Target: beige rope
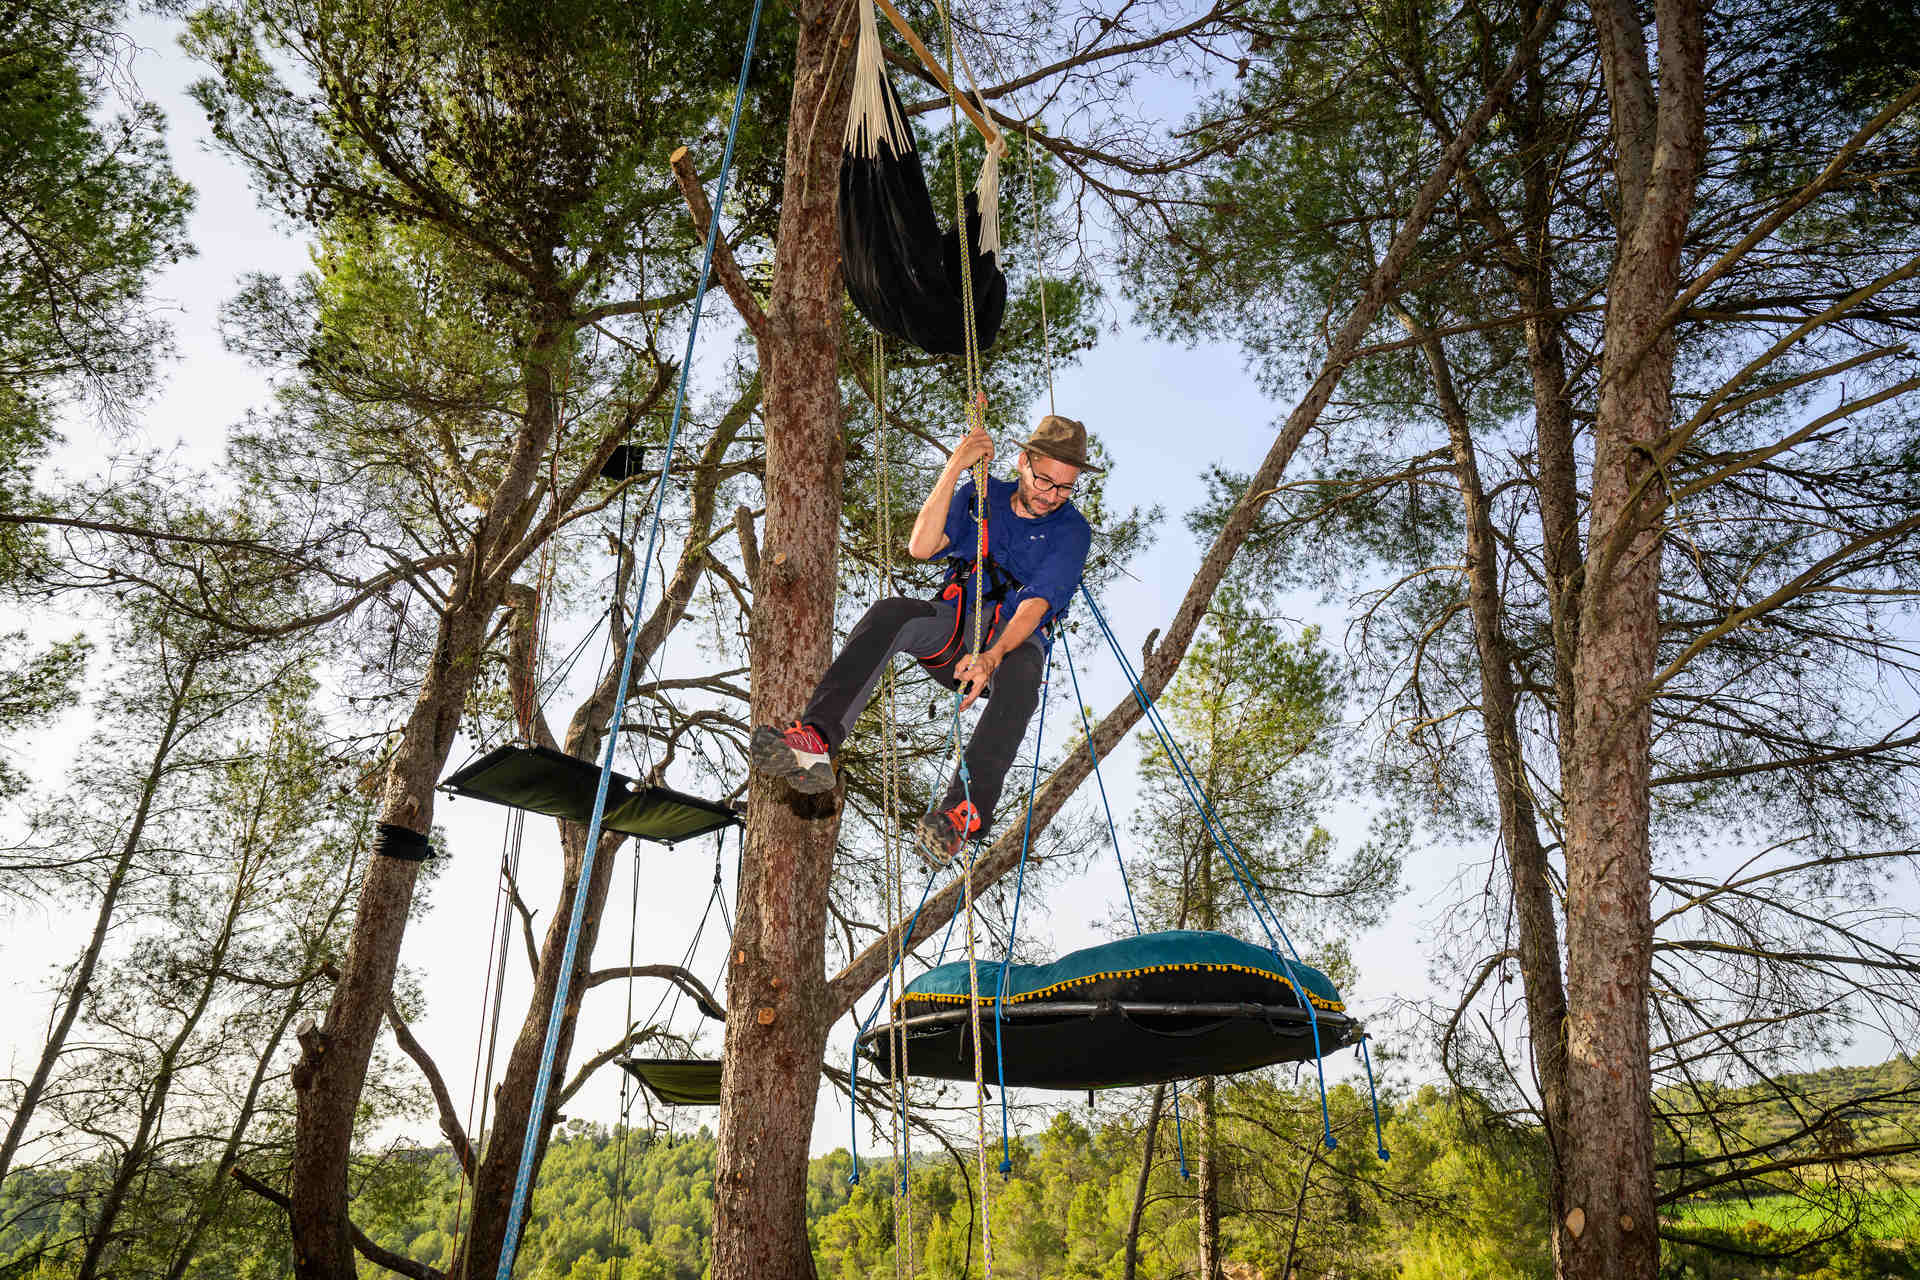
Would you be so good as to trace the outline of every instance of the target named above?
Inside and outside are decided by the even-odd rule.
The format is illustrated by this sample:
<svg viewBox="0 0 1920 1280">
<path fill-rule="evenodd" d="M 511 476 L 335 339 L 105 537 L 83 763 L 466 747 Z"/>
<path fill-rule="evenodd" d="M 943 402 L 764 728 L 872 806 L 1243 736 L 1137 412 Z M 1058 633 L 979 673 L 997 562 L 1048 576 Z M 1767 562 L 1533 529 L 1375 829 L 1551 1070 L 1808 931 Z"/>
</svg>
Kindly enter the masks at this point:
<svg viewBox="0 0 1920 1280">
<path fill-rule="evenodd" d="M 882 828 L 886 867 L 886 886 L 883 890 L 889 913 L 889 973 L 887 995 L 889 1006 L 897 1009 L 903 997 L 905 941 L 899 929 L 905 918 L 904 883 L 904 854 L 895 825 L 900 808 L 901 793 L 894 666 L 890 662 L 883 674 L 881 697 L 883 788 Z M 912 1203 L 902 1185 L 910 1158 L 909 1079 L 906 1067 L 906 1038 L 897 1016 L 890 1018 L 890 1057 L 895 1066 L 890 1106 L 894 1161 L 892 1192 L 896 1234 L 895 1269 L 901 1280 L 909 1280 L 914 1273 Z M 885 399 L 886 367 L 883 336 L 876 331 L 873 337 L 873 391 L 878 469 L 879 532 L 882 594 L 891 594 L 894 587 L 894 538 L 891 474 Z"/>
<path fill-rule="evenodd" d="M 1054 370 L 1050 341 L 1047 301 L 1047 282 L 1039 196 L 1039 177 L 1034 158 L 1031 123 L 1027 122 L 1023 127 L 1025 137 L 1032 229 L 1040 306 L 1043 357 L 1046 372 L 1050 414 L 1057 413 L 1054 386 Z"/>
<path fill-rule="evenodd" d="M 983 1277 L 992 1280 L 992 1266 L 990 1194 L 987 1170 L 984 1057 L 981 1042 L 981 1021 L 973 881 L 976 853 L 970 854 L 964 867 L 966 935 L 974 1049 L 976 1148 L 979 1182 Z M 972 282 L 974 246 L 968 236 L 961 167 L 957 103 L 950 94 L 950 135 L 952 143 L 956 240 L 960 241 L 963 333 L 970 430 L 984 429 L 984 396 L 980 384 L 980 359 Z M 988 550 L 986 500 L 988 472 L 984 457 L 974 465 L 976 540 L 971 654 L 977 660 L 984 644 L 984 565 Z M 950 8 L 940 4 L 950 64 L 957 50 Z M 954 735 L 957 758 L 963 750 L 957 731 Z"/>
</svg>

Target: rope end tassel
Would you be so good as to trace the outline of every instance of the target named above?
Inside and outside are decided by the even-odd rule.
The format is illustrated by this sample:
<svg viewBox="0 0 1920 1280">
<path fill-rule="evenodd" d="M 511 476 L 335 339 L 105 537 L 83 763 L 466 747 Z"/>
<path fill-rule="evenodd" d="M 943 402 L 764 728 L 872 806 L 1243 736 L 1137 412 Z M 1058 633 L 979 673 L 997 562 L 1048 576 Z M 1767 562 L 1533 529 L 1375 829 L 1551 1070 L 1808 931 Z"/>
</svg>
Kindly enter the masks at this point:
<svg viewBox="0 0 1920 1280">
<path fill-rule="evenodd" d="M 1368 1044 L 1371 1036 L 1363 1034 L 1360 1040 L 1358 1048 L 1364 1062 L 1368 1081 L 1372 1116 L 1376 1137 L 1376 1154 L 1383 1163 L 1390 1161 L 1391 1157 L 1384 1140 L 1381 1124 L 1377 1093 Z"/>
</svg>

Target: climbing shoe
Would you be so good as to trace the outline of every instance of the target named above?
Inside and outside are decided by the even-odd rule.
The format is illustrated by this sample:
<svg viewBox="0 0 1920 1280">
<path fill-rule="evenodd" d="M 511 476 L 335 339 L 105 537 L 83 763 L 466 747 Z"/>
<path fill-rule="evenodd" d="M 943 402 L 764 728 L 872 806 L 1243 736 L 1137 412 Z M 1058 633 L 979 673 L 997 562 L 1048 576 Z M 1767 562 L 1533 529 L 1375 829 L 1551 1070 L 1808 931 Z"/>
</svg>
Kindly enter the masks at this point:
<svg viewBox="0 0 1920 1280">
<path fill-rule="evenodd" d="M 832 791 L 836 781 L 827 743 L 813 727 L 796 723 L 783 732 L 764 725 L 755 729 L 751 744 L 751 757 L 754 768 L 763 775 L 784 780 L 796 791 L 805 794 L 818 794 Z"/>
<path fill-rule="evenodd" d="M 918 821 L 915 833 L 922 859 L 931 869 L 951 863 L 965 840 L 981 831 L 982 821 L 977 809 L 970 801 L 963 801 L 949 810 L 927 814 Z"/>
</svg>

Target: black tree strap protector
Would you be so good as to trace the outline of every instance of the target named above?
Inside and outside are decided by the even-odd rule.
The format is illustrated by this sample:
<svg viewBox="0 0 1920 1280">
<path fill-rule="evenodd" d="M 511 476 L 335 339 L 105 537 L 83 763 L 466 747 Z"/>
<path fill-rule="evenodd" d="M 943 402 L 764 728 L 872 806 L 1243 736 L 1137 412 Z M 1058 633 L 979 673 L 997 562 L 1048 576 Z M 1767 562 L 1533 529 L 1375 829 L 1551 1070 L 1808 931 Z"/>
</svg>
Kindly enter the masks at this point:
<svg viewBox="0 0 1920 1280">
<path fill-rule="evenodd" d="M 405 827 L 394 824 L 380 823 L 377 828 L 372 850 L 375 855 L 389 857 L 412 862 L 423 862 L 436 856 L 432 850 L 428 836 Z"/>
</svg>

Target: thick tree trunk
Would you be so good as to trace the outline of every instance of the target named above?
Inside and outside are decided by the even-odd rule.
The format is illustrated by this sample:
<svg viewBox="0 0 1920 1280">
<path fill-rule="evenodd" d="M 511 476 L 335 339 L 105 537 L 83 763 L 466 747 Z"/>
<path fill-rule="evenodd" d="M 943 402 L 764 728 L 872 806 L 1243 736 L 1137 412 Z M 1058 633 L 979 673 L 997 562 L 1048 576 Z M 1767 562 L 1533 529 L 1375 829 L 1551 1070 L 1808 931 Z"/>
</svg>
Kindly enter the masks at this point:
<svg viewBox="0 0 1920 1280">
<path fill-rule="evenodd" d="M 828 661 L 835 602 L 844 445 L 840 433 L 837 175 L 849 84 L 840 40 L 851 31 L 852 6 L 834 3 L 796 4 L 797 48 L 774 283 L 761 355 L 765 378 L 766 518 L 750 639 L 754 723 L 781 723 L 799 712 Z M 837 797 L 800 798 L 783 785 L 754 778 L 740 875 L 739 911 L 729 968 L 723 1097 L 719 1116 L 713 1280 L 810 1280 L 814 1273 L 805 1220 L 808 1147 L 826 1035 L 832 1021 L 824 970 L 828 888 L 839 821 Z"/>
<path fill-rule="evenodd" d="M 1612 110 L 1621 228 L 1608 296 L 1595 443 L 1586 581 L 1581 602 L 1567 799 L 1568 1123 L 1564 1150 L 1569 1206 L 1558 1226 L 1561 1274 L 1579 1280 L 1654 1276 L 1658 1264 L 1648 1026 L 1651 946 L 1649 817 L 1650 741 L 1649 683 L 1656 659 L 1663 490 L 1650 453 L 1671 426 L 1672 334 L 1658 326 L 1675 295 L 1692 198 L 1704 155 L 1704 33 L 1697 0 L 1658 0 L 1655 15 L 1660 50 L 1657 97 L 1639 16 L 1630 0 L 1594 0 L 1593 13 Z"/>
<path fill-rule="evenodd" d="M 1564 320 L 1556 312 L 1550 244 L 1555 173 L 1545 164 L 1534 163 L 1524 166 L 1524 252 L 1510 264 L 1522 308 L 1528 317 L 1524 329 L 1533 394 L 1543 561 L 1546 573 L 1555 662 L 1556 709 L 1562 726 L 1572 724 L 1574 658 L 1577 651 L 1582 552 L 1579 525 L 1577 462 L 1562 333 Z M 1536 153 L 1552 143 L 1544 118 L 1544 90 L 1537 71 L 1528 75 L 1525 95 L 1514 115 L 1517 147 Z M 1563 778 L 1571 734 L 1558 735 Z"/>
<path fill-rule="evenodd" d="M 381 856 L 370 859 L 358 900 L 352 936 L 323 1026 L 300 1034 L 303 1054 L 293 1071 L 297 1110 L 289 1190 L 296 1276 L 301 1280 L 355 1280 L 355 1259 L 347 1196 L 354 1121 L 372 1051 L 386 1011 L 419 871 L 418 862 Z M 533 520 L 543 458 L 560 417 L 552 370 L 534 360 L 522 368 L 527 416 L 449 590 L 425 677 L 386 771 L 378 822 L 425 834 L 432 827 L 436 783 L 454 742 L 491 624 L 525 551 L 523 538 Z M 559 349 L 566 324 L 552 321 L 538 325 L 528 348 L 543 354 Z"/>
<path fill-rule="evenodd" d="M 373 857 L 368 865 L 359 897 L 352 936 L 324 1025 L 301 1035 L 303 1053 L 293 1072 L 297 1111 L 289 1190 L 295 1273 L 301 1280 L 355 1280 L 355 1256 L 347 1210 L 348 1178 L 354 1119 L 395 973 L 420 864 L 392 857 Z M 423 833 L 431 828 L 435 784 L 452 745 L 496 599 L 476 599 L 469 581 L 455 597 L 458 603 L 444 618 L 430 669 L 387 772 L 380 821 Z"/>
</svg>

